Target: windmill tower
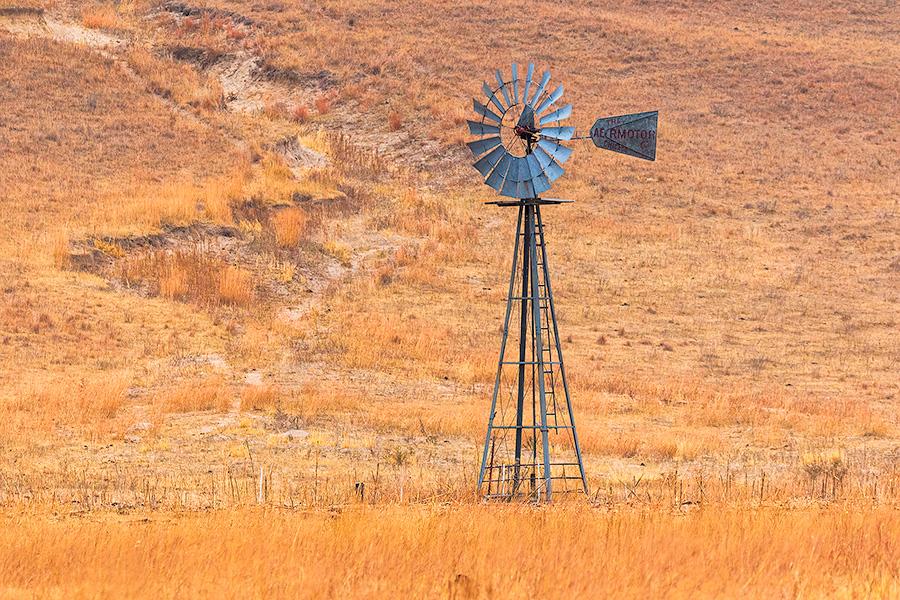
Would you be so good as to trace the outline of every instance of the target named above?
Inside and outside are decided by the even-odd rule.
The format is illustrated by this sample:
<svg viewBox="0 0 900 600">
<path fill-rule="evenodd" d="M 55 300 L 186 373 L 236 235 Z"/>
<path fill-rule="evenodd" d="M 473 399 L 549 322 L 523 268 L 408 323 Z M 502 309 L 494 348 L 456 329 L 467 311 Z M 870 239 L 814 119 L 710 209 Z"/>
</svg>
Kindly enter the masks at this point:
<svg viewBox="0 0 900 600">
<path fill-rule="evenodd" d="M 471 133 L 480 138 L 467 144 L 477 160 L 474 165 L 488 184 L 505 198 L 488 204 L 518 208 L 518 220 L 501 347 L 478 484 L 486 499 L 550 501 L 555 494 L 587 492 L 587 483 L 564 365 L 550 279 L 541 207 L 571 201 L 539 197 L 552 188 L 550 183 L 564 173 L 561 166 L 573 152 L 561 142 L 590 138 L 599 147 L 651 160 L 655 158 L 657 112 L 645 113 L 597 120 L 588 137 L 574 138 L 574 127 L 561 125 L 571 115 L 572 105 L 556 107 L 564 91 L 561 85 L 549 93 L 550 72 L 545 71 L 539 83 L 533 79 L 535 65 L 529 64 L 525 78 L 519 78 L 518 65 L 512 64 L 512 78 L 505 81 L 499 69 L 495 74 L 498 87 L 483 84 L 487 105 L 474 100 L 474 109 L 481 120 L 468 122 Z"/>
</svg>

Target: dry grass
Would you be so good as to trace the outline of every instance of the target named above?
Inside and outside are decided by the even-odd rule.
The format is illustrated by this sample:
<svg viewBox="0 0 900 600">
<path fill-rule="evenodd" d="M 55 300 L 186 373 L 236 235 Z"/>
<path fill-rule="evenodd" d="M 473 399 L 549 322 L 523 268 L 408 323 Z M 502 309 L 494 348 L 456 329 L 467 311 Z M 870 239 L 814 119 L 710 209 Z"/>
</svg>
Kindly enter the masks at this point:
<svg viewBox="0 0 900 600">
<path fill-rule="evenodd" d="M 133 47 L 126 56 L 127 63 L 147 82 L 149 91 L 171 100 L 179 104 L 208 111 L 216 110 L 224 105 L 224 93 L 217 80 L 199 75 L 190 67 L 176 64 L 170 60 L 158 58 L 149 50 L 139 47 Z"/>
<path fill-rule="evenodd" d="M 3 422 L 0 431 L 7 439 L 14 439 L 22 435 L 45 435 L 57 430 L 72 428 L 80 431 L 108 433 L 105 429 L 116 416 L 126 401 L 131 376 L 123 371 L 106 375 L 98 375 L 91 379 L 44 381 L 21 390 L 14 397 L 5 399 L 2 409 Z M 50 319 L 43 315 L 45 323 Z"/>
<path fill-rule="evenodd" d="M 81 12 L 81 24 L 85 27 L 91 29 L 116 29 L 120 23 L 120 19 L 118 14 L 113 6 L 108 4 L 84 8 Z"/>
<path fill-rule="evenodd" d="M 2 104 L 8 108 L 7 117 L 20 125 L 2 130 L 6 151 L 2 153 L 4 201 L 10 216 L 3 222 L 5 244 L 14 248 L 35 232 L 54 234 L 68 225 L 70 237 L 82 237 L 84 230 L 115 219 L 117 228 L 127 228 L 145 220 L 142 210 L 162 211 L 178 219 L 195 211 L 181 201 L 180 187 L 185 179 L 220 174 L 238 161 L 227 145 L 214 134 L 183 118 L 174 118 L 169 110 L 148 96 L 110 61 L 73 46 L 38 40 L 22 41 L 1 37 L 0 50 L 10 75 L 9 84 L 0 92 Z"/>
<path fill-rule="evenodd" d="M 274 218 L 274 229 L 276 242 L 281 248 L 288 249 L 295 248 L 303 237 L 308 219 L 307 214 L 300 207 L 293 207 L 278 212 Z"/>
<path fill-rule="evenodd" d="M 231 397 L 223 379 L 215 376 L 207 378 L 187 381 L 172 389 L 163 391 L 156 403 L 160 410 L 165 413 L 181 413 L 210 410 L 225 411 L 230 407 Z"/>
<path fill-rule="evenodd" d="M 272 410 L 278 407 L 283 393 L 279 386 L 275 385 L 252 385 L 244 388 L 241 395 L 240 404 L 241 410 L 248 411 L 265 411 Z"/>
<path fill-rule="evenodd" d="M 350 510 L 337 514 L 252 510 L 152 519 L 131 518 L 100 523 L 75 518 L 51 519 L 5 514 L 2 533 L 4 553 L 0 581 L 8 594 L 54 594 L 60 591 L 103 589 L 105 594 L 138 598 L 166 596 L 176 581 L 181 594 L 224 597 L 363 598 L 430 597 L 471 598 L 576 597 L 659 598 L 813 596 L 836 597 L 866 595 L 889 597 L 898 594 L 896 537 L 900 532 L 896 511 L 817 510 L 795 511 L 781 509 L 700 511 L 674 517 L 664 512 L 607 512 L 578 507 L 543 510 L 519 507 L 393 507 Z M 548 555 L 562 560 L 545 569 Z M 523 546 L 540 552 L 522 552 Z"/>
<path fill-rule="evenodd" d="M 154 250 L 125 258 L 120 265 L 120 276 L 125 285 L 148 288 L 151 294 L 175 300 L 194 302 L 201 306 L 214 307 L 221 304 L 250 307 L 255 297 L 252 274 L 244 269 L 225 264 L 207 248 L 200 245 L 188 249 Z"/>
</svg>

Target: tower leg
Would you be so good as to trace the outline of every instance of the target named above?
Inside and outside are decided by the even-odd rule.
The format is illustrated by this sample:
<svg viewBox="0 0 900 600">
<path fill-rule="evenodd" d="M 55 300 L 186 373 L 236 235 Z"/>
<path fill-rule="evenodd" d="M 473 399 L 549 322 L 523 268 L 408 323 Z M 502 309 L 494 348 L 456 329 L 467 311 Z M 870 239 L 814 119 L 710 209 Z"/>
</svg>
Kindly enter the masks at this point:
<svg viewBox="0 0 900 600">
<path fill-rule="evenodd" d="M 531 298 L 533 325 L 534 354 L 537 364 L 538 394 L 541 416 L 540 428 L 542 441 L 543 459 L 544 499 L 549 502 L 552 498 L 552 474 L 550 462 L 547 417 L 546 395 L 544 374 L 545 370 L 541 322 L 541 304 L 540 287 L 538 278 L 537 251 L 535 241 L 535 206 L 529 204 L 526 208 L 526 218 L 528 229 L 529 246 L 531 267 Z"/>
<path fill-rule="evenodd" d="M 520 332 L 517 399 L 515 442 L 515 460 L 513 493 L 517 493 L 520 483 L 520 478 L 524 413 L 525 389 L 527 350 L 527 338 L 526 333 L 528 325 L 529 277 L 531 273 L 532 250 L 534 246 L 533 231 L 533 214 L 531 214 L 531 207 L 523 207 L 525 211 L 525 227 L 523 233 L 523 249 L 522 272 Z"/>
<path fill-rule="evenodd" d="M 496 416 L 498 396 L 500 389 L 502 371 L 509 331 L 509 325 L 513 300 L 515 291 L 515 285 L 523 217 L 525 207 L 520 207 L 518 216 L 517 233 L 515 239 L 507 306 L 504 323 L 500 355 L 495 383 L 489 420 L 478 483 L 480 489 L 484 481 L 489 448 L 493 431 L 494 421 Z M 488 478 L 493 480 L 493 474 L 489 473 Z"/>
<path fill-rule="evenodd" d="M 559 336 L 548 266 L 546 247 L 543 237 L 543 225 L 539 205 L 536 209 L 536 220 L 538 228 L 541 233 L 541 244 L 543 275 L 547 292 L 549 310 L 552 322 L 555 343 L 561 378 L 565 395 L 565 399 L 576 457 L 584 492 L 588 494 L 588 487 L 580 447 L 567 381 L 561 349 L 561 344 Z"/>
</svg>

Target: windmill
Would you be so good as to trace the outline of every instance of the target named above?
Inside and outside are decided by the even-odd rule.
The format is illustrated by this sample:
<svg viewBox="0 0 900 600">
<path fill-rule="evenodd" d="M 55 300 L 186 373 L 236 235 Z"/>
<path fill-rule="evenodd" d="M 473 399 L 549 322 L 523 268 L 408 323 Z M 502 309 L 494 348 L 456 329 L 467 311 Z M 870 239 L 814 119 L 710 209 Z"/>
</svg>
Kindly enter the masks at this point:
<svg viewBox="0 0 900 600">
<path fill-rule="evenodd" d="M 539 82 L 534 77 L 534 65 L 529 63 L 525 77 L 520 77 L 517 64 L 512 64 L 512 79 L 505 79 L 500 70 L 495 72 L 496 86 L 483 82 L 486 105 L 474 99 L 474 109 L 481 119 L 468 121 L 470 133 L 480 138 L 467 144 L 477 160 L 473 165 L 502 199 L 487 204 L 518 207 L 518 220 L 501 347 L 478 485 L 486 499 L 550 501 L 555 493 L 587 493 L 587 484 L 564 365 L 548 267 L 541 207 L 572 201 L 539 197 L 551 189 L 551 183 L 564 173 L 562 166 L 573 151 L 562 143 L 580 139 L 591 139 L 597 147 L 649 160 L 655 160 L 657 111 L 598 119 L 587 136 L 575 137 L 575 128 L 562 123 L 572 113 L 572 105 L 556 106 L 563 94 L 563 85 L 549 91 L 550 72 L 545 70 Z"/>
</svg>

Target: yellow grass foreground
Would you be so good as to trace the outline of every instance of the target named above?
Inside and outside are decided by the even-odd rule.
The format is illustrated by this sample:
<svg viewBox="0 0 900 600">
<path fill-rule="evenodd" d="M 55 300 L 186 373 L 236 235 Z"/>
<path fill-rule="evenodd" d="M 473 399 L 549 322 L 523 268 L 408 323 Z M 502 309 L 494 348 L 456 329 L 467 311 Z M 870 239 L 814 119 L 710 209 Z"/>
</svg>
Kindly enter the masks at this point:
<svg viewBox="0 0 900 600">
<path fill-rule="evenodd" d="M 4 514 L 0 531 L 0 591 L 1 597 L 132 598 L 188 597 L 283 598 L 737 598 L 896 597 L 900 592 L 900 512 L 892 508 L 859 511 L 846 506 L 798 511 L 775 507 L 703 509 L 688 513 L 626 511 L 614 512 L 580 506 L 545 508 L 484 506 L 354 507 L 341 512 L 300 512 L 265 510 L 134 516 L 115 522 L 46 515 Z"/>
</svg>

